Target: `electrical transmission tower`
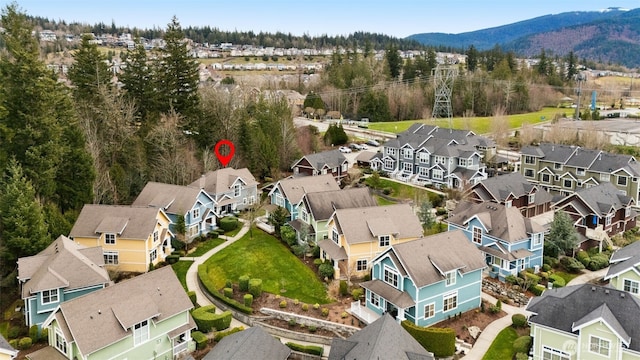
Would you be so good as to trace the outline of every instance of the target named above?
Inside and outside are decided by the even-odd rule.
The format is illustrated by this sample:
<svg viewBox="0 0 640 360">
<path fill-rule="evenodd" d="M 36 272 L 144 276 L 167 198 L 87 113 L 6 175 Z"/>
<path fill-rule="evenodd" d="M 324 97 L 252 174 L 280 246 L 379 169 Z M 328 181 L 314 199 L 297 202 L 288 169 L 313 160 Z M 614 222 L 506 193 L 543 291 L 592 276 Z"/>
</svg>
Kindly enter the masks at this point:
<svg viewBox="0 0 640 360">
<path fill-rule="evenodd" d="M 446 65 L 439 65 L 433 70 L 433 74 L 435 89 L 435 100 L 432 114 L 432 118 L 447 118 L 449 121 L 449 125 L 451 128 L 452 113 L 451 98 L 453 85 L 455 77 L 458 75 L 458 70 L 456 66 Z"/>
</svg>

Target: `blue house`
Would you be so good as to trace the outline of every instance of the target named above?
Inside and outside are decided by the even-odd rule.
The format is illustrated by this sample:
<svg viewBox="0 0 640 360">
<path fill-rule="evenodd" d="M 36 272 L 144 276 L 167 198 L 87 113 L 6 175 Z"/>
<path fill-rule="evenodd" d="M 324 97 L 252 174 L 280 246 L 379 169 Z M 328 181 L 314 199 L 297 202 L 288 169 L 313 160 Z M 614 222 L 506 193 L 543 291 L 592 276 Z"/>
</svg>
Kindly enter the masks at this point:
<svg viewBox="0 0 640 360">
<path fill-rule="evenodd" d="M 429 326 L 453 316 L 479 307 L 481 303 L 481 293 L 482 271 L 485 265 L 482 252 L 468 242 L 462 231 L 451 231 L 399 244 L 393 245 L 374 259 L 372 263 L 372 280 L 360 284 L 366 290 L 365 303 L 366 310 L 351 308 L 352 314 L 362 319 L 361 314 L 374 312 L 378 317 L 388 312 L 399 321 L 408 320 L 419 326 Z"/>
<path fill-rule="evenodd" d="M 314 192 L 340 190 L 338 183 L 331 174 L 323 174 L 325 175 L 294 177 L 289 177 L 281 180 L 276 183 L 273 188 L 268 194 L 271 204 L 285 208 L 289 213 L 289 220 L 296 220 L 298 217 L 298 208 L 304 194 Z"/>
<path fill-rule="evenodd" d="M 160 208 L 167 214 L 171 221 L 170 230 L 175 234 L 175 226 L 180 216 L 184 216 L 186 233 L 186 239 L 190 240 L 198 236 L 203 235 L 216 228 L 216 221 L 217 215 L 214 210 L 216 206 L 214 199 L 201 188 L 193 186 L 185 186 L 152 182 L 148 182 L 145 186 L 132 205 L 135 206 L 147 206 L 156 208 Z"/>
<path fill-rule="evenodd" d="M 447 219 L 449 231 L 462 230 L 469 241 L 478 247 L 485 255 L 486 262 L 491 276 L 502 280 L 509 275 L 516 275 L 527 268 L 533 268 L 536 273 L 543 264 L 544 228 L 532 219 L 524 217 L 516 207 L 508 206 L 491 202 L 478 203 L 476 204 L 462 201 Z"/>
<path fill-rule="evenodd" d="M 61 303 L 103 288 L 111 284 L 108 274 L 104 267 L 103 249 L 99 246 L 88 248 L 77 244 L 65 236 L 60 236 L 45 249 L 36 255 L 18 259 L 18 278 L 24 303 L 24 310 L 25 320 L 28 327 L 35 325 L 41 326 L 46 319 Z"/>
</svg>

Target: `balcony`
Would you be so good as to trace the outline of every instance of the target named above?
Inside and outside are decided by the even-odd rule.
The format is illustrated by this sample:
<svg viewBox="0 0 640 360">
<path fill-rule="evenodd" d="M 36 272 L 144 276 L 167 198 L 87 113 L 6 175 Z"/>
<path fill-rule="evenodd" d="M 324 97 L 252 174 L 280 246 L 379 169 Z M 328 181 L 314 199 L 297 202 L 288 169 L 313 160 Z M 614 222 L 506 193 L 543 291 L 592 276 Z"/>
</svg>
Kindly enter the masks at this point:
<svg viewBox="0 0 640 360">
<path fill-rule="evenodd" d="M 367 324 L 369 324 L 380 318 L 380 315 L 376 313 L 372 310 L 366 307 L 361 305 L 360 301 L 355 301 L 351 303 L 349 313 Z"/>
<path fill-rule="evenodd" d="M 174 344 L 173 351 L 173 355 L 175 356 L 179 354 L 188 350 L 188 341 L 183 341 L 178 343 L 177 340 L 176 341 Z"/>
</svg>

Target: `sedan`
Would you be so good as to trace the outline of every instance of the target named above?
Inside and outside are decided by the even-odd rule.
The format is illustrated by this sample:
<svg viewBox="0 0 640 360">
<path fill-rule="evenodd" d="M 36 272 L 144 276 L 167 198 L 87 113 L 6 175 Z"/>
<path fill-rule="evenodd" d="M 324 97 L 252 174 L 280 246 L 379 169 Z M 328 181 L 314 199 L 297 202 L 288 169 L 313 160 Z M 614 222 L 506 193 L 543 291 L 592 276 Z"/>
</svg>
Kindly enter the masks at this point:
<svg viewBox="0 0 640 360">
<path fill-rule="evenodd" d="M 381 144 L 378 141 L 374 140 L 369 140 L 366 143 L 369 145 L 374 146 L 378 146 Z"/>
<path fill-rule="evenodd" d="M 350 148 L 343 146 L 342 145 L 339 149 L 340 152 L 345 153 L 350 153 L 353 151 Z"/>
</svg>

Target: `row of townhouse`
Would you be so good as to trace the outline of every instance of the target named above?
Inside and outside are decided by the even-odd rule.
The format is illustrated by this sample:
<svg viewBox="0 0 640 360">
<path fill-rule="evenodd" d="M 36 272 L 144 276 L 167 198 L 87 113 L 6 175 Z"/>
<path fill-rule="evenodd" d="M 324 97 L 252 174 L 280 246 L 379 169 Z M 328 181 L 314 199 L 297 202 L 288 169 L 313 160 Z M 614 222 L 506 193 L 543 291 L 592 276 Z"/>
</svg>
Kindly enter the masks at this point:
<svg viewBox="0 0 640 360">
<path fill-rule="evenodd" d="M 474 184 L 487 178 L 485 160 L 493 157 L 496 153 L 496 145 L 491 139 L 476 135 L 472 131 L 462 130 L 446 129 L 435 126 L 423 124 L 413 124 L 408 130 L 399 134 L 396 139 L 390 140 L 383 144 L 383 152 L 371 160 L 371 167 L 375 170 L 380 170 L 388 173 L 391 178 L 422 185 L 429 184 L 439 187 L 461 189 L 469 184 Z"/>
</svg>

